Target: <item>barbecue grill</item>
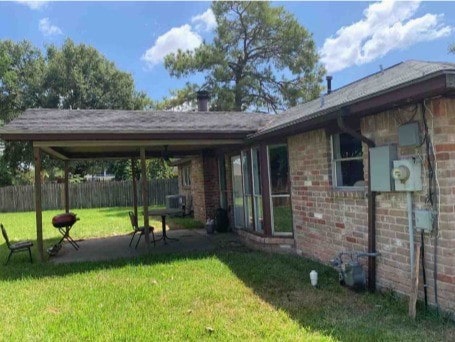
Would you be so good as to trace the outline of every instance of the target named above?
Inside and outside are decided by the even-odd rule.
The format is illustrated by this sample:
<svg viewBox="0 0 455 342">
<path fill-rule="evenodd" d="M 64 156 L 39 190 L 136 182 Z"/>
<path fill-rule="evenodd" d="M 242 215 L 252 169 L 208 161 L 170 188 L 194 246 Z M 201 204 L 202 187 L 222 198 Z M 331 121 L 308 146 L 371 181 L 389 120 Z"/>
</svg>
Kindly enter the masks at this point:
<svg viewBox="0 0 455 342">
<path fill-rule="evenodd" d="M 61 239 L 57 245 L 60 245 L 64 240 L 68 241 L 77 251 L 79 249 L 79 245 L 72 238 L 69 233 L 73 226 L 79 219 L 76 214 L 72 213 L 64 213 L 54 216 L 52 219 L 52 225 L 57 228 L 62 235 Z"/>
</svg>

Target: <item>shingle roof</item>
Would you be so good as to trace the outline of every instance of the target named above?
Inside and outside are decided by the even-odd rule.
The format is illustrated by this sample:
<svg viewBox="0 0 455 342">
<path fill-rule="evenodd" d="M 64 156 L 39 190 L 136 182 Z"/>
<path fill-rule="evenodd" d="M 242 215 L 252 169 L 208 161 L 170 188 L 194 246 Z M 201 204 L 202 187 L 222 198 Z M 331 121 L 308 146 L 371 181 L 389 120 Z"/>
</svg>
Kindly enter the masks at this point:
<svg viewBox="0 0 455 342">
<path fill-rule="evenodd" d="M 180 132 L 195 133 L 253 133 L 268 120 L 272 117 L 266 114 L 255 114 L 239 112 L 184 112 L 150 111 L 110 110 L 71 110 L 49 109 L 29 109 L 5 126 L 4 130 L 10 133 L 18 132 L 27 133 L 129 133 L 176 133 Z"/>
<path fill-rule="evenodd" d="M 307 103 L 294 107 L 280 114 L 274 115 L 234 112 L 177 112 L 155 111 L 101 110 L 69 110 L 47 109 L 30 109 L 8 124 L 4 126 L 0 133 L 11 135 L 17 134 L 76 133 L 114 133 L 118 134 L 131 133 L 165 133 L 176 134 L 185 132 L 191 134 L 206 133 L 219 134 L 238 133 L 248 135 L 253 138 L 258 138 L 269 133 L 277 132 L 297 124 L 310 122 L 313 118 L 324 120 L 326 116 L 339 110 L 343 107 L 356 103 L 433 78 L 441 74 L 455 74 L 455 63 L 411 61 L 403 62 L 338 89 L 320 99 L 316 99 Z"/>
<path fill-rule="evenodd" d="M 337 110 L 344 106 L 390 91 L 396 88 L 411 84 L 423 79 L 433 77 L 438 74 L 444 72 L 451 71 L 455 72 L 455 63 L 444 63 L 416 61 L 412 60 L 397 64 L 380 72 L 371 75 L 336 90 L 320 98 L 314 100 L 292 108 L 278 115 L 259 129 L 255 136 L 260 136 L 292 125 L 298 122 L 302 122 L 316 118 Z"/>
</svg>

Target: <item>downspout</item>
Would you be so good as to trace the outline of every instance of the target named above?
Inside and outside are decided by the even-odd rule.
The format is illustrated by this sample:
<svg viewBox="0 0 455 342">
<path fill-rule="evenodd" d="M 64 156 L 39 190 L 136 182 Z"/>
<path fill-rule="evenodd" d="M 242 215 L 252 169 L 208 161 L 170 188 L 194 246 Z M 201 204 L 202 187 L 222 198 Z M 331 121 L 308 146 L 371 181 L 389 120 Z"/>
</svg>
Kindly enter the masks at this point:
<svg viewBox="0 0 455 342">
<path fill-rule="evenodd" d="M 371 191 L 370 153 L 368 153 L 367 170 L 368 168 L 368 185 L 367 189 L 368 209 L 368 253 L 372 255 L 368 255 L 368 289 L 370 292 L 374 292 L 376 288 L 376 261 L 375 257 L 376 251 L 376 228 L 375 224 L 376 218 L 376 192 Z M 370 148 L 375 147 L 375 143 L 373 141 L 359 133 L 350 127 L 346 126 L 343 117 L 349 115 L 349 109 L 345 107 L 337 117 L 337 123 L 340 130 L 360 140 Z"/>
</svg>

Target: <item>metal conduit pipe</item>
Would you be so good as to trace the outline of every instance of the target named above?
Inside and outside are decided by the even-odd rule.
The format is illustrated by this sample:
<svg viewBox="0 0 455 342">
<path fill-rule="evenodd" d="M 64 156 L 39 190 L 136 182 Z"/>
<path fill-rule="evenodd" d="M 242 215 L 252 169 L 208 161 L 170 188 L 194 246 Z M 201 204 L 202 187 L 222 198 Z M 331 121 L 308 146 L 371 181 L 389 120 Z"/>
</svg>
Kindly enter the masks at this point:
<svg viewBox="0 0 455 342">
<path fill-rule="evenodd" d="M 406 193 L 407 197 L 407 201 L 408 223 L 409 240 L 410 256 L 410 264 L 411 270 L 410 268 L 411 275 L 412 275 L 414 268 L 414 262 L 415 258 L 414 251 L 414 242 L 413 221 L 412 212 L 413 208 L 412 193 L 413 192 L 409 191 Z"/>
<path fill-rule="evenodd" d="M 368 171 L 368 185 L 367 189 L 368 209 L 368 285 L 368 289 L 370 292 L 374 292 L 376 288 L 376 227 L 375 223 L 376 219 L 376 192 L 371 191 L 370 153 L 368 153 L 368 163 L 367 167 Z M 360 140 L 370 148 L 375 147 L 375 143 L 371 140 L 345 124 L 343 117 L 349 115 L 349 108 L 343 108 L 337 119 L 337 123 L 340 130 Z"/>
</svg>

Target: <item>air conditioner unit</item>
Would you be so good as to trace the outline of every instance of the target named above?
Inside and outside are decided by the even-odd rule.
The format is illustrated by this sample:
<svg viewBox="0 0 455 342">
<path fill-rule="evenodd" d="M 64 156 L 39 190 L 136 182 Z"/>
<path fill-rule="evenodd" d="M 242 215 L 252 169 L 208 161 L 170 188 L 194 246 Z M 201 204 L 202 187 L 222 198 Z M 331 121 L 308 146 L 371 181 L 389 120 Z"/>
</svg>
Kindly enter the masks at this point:
<svg viewBox="0 0 455 342">
<path fill-rule="evenodd" d="M 166 196 L 166 208 L 169 209 L 184 209 L 186 202 L 186 197 L 183 195 L 170 195 Z"/>
</svg>

